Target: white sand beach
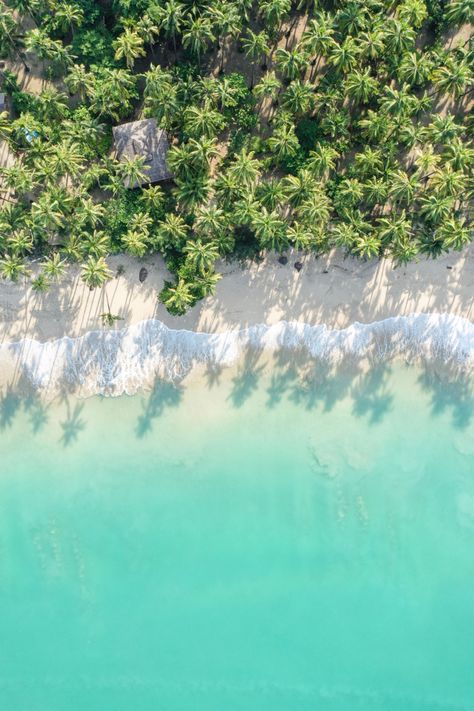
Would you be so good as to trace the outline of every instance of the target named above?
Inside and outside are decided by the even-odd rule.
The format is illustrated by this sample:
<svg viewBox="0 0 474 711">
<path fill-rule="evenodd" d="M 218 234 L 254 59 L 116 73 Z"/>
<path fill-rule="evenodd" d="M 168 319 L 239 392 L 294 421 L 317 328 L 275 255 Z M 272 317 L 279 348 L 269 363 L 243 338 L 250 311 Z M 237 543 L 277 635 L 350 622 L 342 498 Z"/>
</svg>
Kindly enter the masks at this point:
<svg viewBox="0 0 474 711">
<path fill-rule="evenodd" d="M 37 294 L 24 284 L 0 283 L 0 344 L 28 338 L 44 341 L 68 336 L 74 338 L 93 330 L 103 329 L 100 315 L 108 310 L 121 317 L 114 328 L 122 328 L 146 319 L 158 319 L 171 328 L 216 333 L 261 324 L 273 324 L 279 321 L 301 321 L 311 325 L 324 324 L 330 328 L 344 328 L 355 322 L 369 323 L 395 316 L 413 313 L 449 313 L 474 322 L 474 246 L 459 253 L 453 253 L 435 260 L 422 260 L 397 269 L 387 260 L 364 262 L 345 258 L 337 252 L 322 258 L 289 254 L 287 265 L 281 265 L 275 255 L 270 255 L 260 264 L 241 265 L 236 263 L 218 265 L 224 275 L 217 287 L 216 296 L 202 301 L 182 317 L 171 317 L 157 298 L 157 293 L 170 276 L 159 256 L 139 261 L 124 255 L 112 257 L 109 262 L 114 273 L 121 264 L 125 272 L 110 281 L 105 289 L 90 291 L 80 279 L 78 270 L 73 267 L 59 284 L 53 284 L 46 294 Z M 144 265 L 149 273 L 144 283 L 139 282 L 139 271 Z M 300 272 L 295 269 L 294 263 L 299 260 L 304 263 Z"/>
<path fill-rule="evenodd" d="M 64 380 L 72 391 L 78 381 L 81 394 L 133 392 L 152 383 L 155 377 L 183 377 L 200 364 L 232 362 L 242 354 L 249 335 L 244 330 L 260 324 L 276 328 L 252 331 L 253 347 L 266 348 L 266 343 L 308 347 L 311 358 L 337 349 L 339 357 L 382 351 L 382 356 L 421 354 L 441 362 L 468 360 L 471 368 L 474 350 L 474 330 L 468 325 L 474 321 L 474 247 L 434 260 L 423 260 L 398 269 L 386 259 L 364 262 L 346 258 L 336 252 L 321 258 L 290 253 L 286 265 L 270 254 L 261 264 L 220 264 L 223 275 L 215 297 L 204 300 L 182 317 L 171 317 L 156 297 L 169 275 L 160 257 L 137 261 L 119 254 L 108 261 L 117 274 L 104 289 L 91 291 L 82 283 L 78 270 L 73 268 L 59 284 L 54 284 L 46 294 L 37 294 L 24 284 L 0 283 L 0 389 L 4 391 L 23 382 L 41 390 L 57 393 Z M 420 319 L 390 326 L 387 319 L 412 314 L 436 314 L 464 320 Z M 121 317 L 111 329 L 102 325 L 101 315 L 108 311 Z M 278 331 L 279 322 L 295 322 L 313 327 L 303 333 L 293 326 Z M 189 337 L 190 333 L 178 334 L 179 329 L 212 336 Z M 144 266 L 149 274 L 140 284 L 139 273 Z M 377 324 L 376 327 L 351 328 L 351 324 Z M 298 260 L 303 264 L 299 272 L 294 265 Z"/>
</svg>

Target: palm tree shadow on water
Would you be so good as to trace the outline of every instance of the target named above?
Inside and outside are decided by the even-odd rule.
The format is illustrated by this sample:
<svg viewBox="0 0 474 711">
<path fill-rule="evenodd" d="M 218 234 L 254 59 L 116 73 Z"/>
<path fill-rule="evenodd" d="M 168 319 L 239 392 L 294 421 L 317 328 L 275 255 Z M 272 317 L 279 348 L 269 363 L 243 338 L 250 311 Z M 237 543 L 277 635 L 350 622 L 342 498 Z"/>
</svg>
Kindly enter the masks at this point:
<svg viewBox="0 0 474 711">
<path fill-rule="evenodd" d="M 86 422 L 81 416 L 84 407 L 84 403 L 76 403 L 73 408 L 68 400 L 66 400 L 67 415 L 65 420 L 60 423 L 61 428 L 63 433 L 60 439 L 61 444 L 65 447 L 69 446 L 77 441 L 79 434 L 86 428 Z"/>
<path fill-rule="evenodd" d="M 173 407 L 177 407 L 181 402 L 183 394 L 183 389 L 181 385 L 176 383 L 168 382 L 161 380 L 157 380 L 151 392 L 142 402 L 142 413 L 138 418 L 136 429 L 136 434 L 138 438 L 143 438 L 152 431 L 154 420 L 161 417 L 168 408 Z"/>
<path fill-rule="evenodd" d="M 451 413 L 453 427 L 464 429 L 470 425 L 474 417 L 474 377 L 457 373 L 441 376 L 428 367 L 418 378 L 418 382 L 424 392 L 429 393 L 431 400 L 431 411 L 434 416 L 439 416 L 447 412 Z"/>
<path fill-rule="evenodd" d="M 259 347 L 253 347 L 247 349 L 243 360 L 239 366 L 237 374 L 232 379 L 232 388 L 228 399 L 234 407 L 239 408 L 251 397 L 258 388 L 259 380 L 265 369 L 265 364 L 260 362 L 263 349 Z"/>
</svg>

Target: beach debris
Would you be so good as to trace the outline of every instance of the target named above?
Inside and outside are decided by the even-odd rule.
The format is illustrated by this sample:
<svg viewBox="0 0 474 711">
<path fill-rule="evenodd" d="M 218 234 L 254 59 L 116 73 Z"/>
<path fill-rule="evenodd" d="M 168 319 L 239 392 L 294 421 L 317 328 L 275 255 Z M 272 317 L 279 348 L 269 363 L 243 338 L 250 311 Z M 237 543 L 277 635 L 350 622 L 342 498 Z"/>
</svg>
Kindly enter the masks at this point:
<svg viewBox="0 0 474 711">
<path fill-rule="evenodd" d="M 303 263 L 299 261 L 298 261 L 294 263 L 294 267 L 299 273 L 303 267 Z"/>
<path fill-rule="evenodd" d="M 446 268 L 449 270 L 453 269 L 452 268 L 452 266 L 448 265 Z"/>
<path fill-rule="evenodd" d="M 278 258 L 278 262 L 283 265 L 286 265 L 288 262 L 288 257 L 284 255 L 282 255 Z"/>
<path fill-rule="evenodd" d="M 140 270 L 139 275 L 139 279 L 140 283 L 143 283 L 146 279 L 148 275 L 148 270 L 144 267 L 143 266 Z"/>
<path fill-rule="evenodd" d="M 117 266 L 116 276 L 117 278 L 121 276 L 125 273 L 125 266 L 121 264 Z"/>
<path fill-rule="evenodd" d="M 329 270 L 328 269 L 324 269 L 322 273 L 325 274 L 329 273 Z"/>
</svg>

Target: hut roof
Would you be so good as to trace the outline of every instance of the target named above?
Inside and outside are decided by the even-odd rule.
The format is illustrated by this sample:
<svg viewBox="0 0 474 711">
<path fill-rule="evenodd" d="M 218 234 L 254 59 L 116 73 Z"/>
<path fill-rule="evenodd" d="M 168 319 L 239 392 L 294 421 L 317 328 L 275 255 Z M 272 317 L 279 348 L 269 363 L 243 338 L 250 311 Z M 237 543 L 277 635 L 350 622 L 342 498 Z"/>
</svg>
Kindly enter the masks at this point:
<svg viewBox="0 0 474 711">
<path fill-rule="evenodd" d="M 139 155 L 145 159 L 144 173 L 148 176 L 140 185 L 171 179 L 172 175 L 167 166 L 166 160 L 169 147 L 166 132 L 157 126 L 156 119 L 151 118 L 123 124 L 113 128 L 114 143 L 117 156 L 120 161 L 124 157 L 132 158 Z M 129 184 L 125 187 L 138 187 Z"/>
</svg>

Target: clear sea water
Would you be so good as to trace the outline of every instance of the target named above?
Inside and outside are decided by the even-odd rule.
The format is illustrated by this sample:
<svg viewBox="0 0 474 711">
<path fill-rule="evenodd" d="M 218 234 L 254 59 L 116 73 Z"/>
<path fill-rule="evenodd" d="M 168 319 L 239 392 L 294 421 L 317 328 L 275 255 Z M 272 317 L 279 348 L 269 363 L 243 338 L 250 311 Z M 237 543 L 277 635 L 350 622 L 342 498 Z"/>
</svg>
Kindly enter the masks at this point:
<svg viewBox="0 0 474 711">
<path fill-rule="evenodd" d="M 214 374 L 181 388 L 159 383 L 151 394 L 111 399 L 63 399 L 48 406 L 8 393 L 0 408 L 0 710 L 9 711 L 411 711 L 474 709 L 474 402 L 469 381 L 448 384 L 413 367 L 383 366 L 356 380 L 346 375 L 303 383 L 291 375 L 260 370 Z"/>
</svg>

